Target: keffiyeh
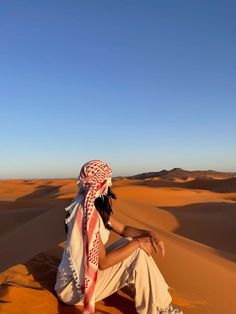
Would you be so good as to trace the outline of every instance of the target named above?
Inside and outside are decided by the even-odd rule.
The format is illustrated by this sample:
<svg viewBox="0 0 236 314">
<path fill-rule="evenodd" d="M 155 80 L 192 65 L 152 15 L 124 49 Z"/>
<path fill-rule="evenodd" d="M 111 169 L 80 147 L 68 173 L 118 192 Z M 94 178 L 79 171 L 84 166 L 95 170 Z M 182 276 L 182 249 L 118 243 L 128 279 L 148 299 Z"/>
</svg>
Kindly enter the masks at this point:
<svg viewBox="0 0 236 314">
<path fill-rule="evenodd" d="M 95 299 L 94 290 L 97 278 L 99 246 L 99 220 L 98 213 L 95 207 L 94 202 L 96 198 L 107 193 L 108 187 L 111 183 L 112 173 L 112 169 L 105 163 L 99 160 L 91 160 L 82 166 L 77 182 L 80 187 L 79 193 L 72 204 L 66 208 L 66 211 L 70 212 L 70 216 L 65 220 L 68 225 L 73 221 L 74 222 L 69 231 L 67 241 L 67 252 L 69 257 L 70 265 L 79 295 L 83 295 L 84 303 L 83 314 L 93 314 L 95 309 Z M 75 219 L 71 219 L 75 216 Z"/>
</svg>

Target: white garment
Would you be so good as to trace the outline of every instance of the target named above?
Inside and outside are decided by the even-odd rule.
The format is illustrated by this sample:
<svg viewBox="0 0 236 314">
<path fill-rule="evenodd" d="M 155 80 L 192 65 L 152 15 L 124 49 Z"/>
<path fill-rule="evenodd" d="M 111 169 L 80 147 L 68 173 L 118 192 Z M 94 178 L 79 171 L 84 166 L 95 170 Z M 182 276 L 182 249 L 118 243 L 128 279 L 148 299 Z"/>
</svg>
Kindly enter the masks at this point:
<svg viewBox="0 0 236 314">
<path fill-rule="evenodd" d="M 64 290 L 64 289 L 70 282 L 74 282 L 74 279 L 69 264 L 69 258 L 68 253 L 66 249 L 67 244 L 65 241 L 65 244 L 62 258 L 59 266 L 58 269 L 56 280 L 56 285 L 55 283 L 54 290 L 58 293 L 59 293 Z M 109 238 L 110 232 L 105 226 L 103 222 L 102 218 L 98 212 L 99 219 L 100 233 L 100 235 L 101 239 L 104 245 L 106 244 Z"/>
<path fill-rule="evenodd" d="M 123 287 L 131 283 L 135 285 L 136 292 L 135 295 L 135 303 L 136 309 L 139 314 L 157 314 L 159 310 L 166 309 L 172 300 L 167 288 L 169 288 L 152 257 L 147 255 L 142 249 L 138 248 L 127 258 L 121 262 L 111 267 L 104 270 L 98 270 L 98 275 L 95 290 L 95 298 L 96 302 L 101 300 L 112 294 Z M 55 287 L 59 299 L 63 302 L 70 305 L 83 305 L 82 297 L 78 295 L 72 276 L 67 274 L 68 269 L 66 265 L 67 261 L 67 257 L 63 253 L 63 258 L 59 267 L 60 271 L 58 272 L 57 281 Z M 105 226 L 100 215 L 100 235 L 104 245 L 108 240 L 110 232 Z M 108 252 L 126 244 L 131 238 L 122 238 L 109 246 L 106 250 Z"/>
</svg>

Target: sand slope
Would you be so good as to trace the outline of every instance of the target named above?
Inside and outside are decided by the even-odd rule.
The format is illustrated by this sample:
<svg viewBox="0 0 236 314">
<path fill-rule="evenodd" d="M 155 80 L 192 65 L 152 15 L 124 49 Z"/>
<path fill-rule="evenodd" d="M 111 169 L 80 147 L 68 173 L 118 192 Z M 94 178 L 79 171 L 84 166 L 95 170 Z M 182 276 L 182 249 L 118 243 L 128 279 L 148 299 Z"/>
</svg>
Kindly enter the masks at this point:
<svg viewBox="0 0 236 314">
<path fill-rule="evenodd" d="M 216 180 L 212 179 L 204 179 L 204 184 L 195 186 L 184 186 L 195 180 L 170 182 L 160 179 L 144 180 L 116 180 L 113 185 L 117 198 L 113 207 L 115 216 L 121 221 L 127 224 L 143 228 L 157 230 L 165 242 L 167 252 L 164 260 L 154 253 L 153 256 L 171 288 L 174 303 L 183 309 L 185 313 L 194 314 L 223 314 L 235 314 L 236 302 L 235 298 L 236 284 L 236 252 L 235 248 L 236 194 L 232 185 L 228 184 L 229 189 L 222 191 L 222 182 L 229 179 Z M 79 309 L 72 306 L 67 306 L 58 301 L 53 291 L 56 271 L 62 254 L 65 237 L 63 221 L 64 217 L 64 209 L 76 192 L 75 180 L 61 180 L 18 180 L 0 181 L 0 249 L 1 253 L 0 270 L 0 312 L 9 314 L 22 313 L 82 313 Z M 132 298 L 125 289 L 96 304 L 97 313 L 136 313 Z M 117 239 L 117 235 L 112 234 L 109 243 Z"/>
</svg>

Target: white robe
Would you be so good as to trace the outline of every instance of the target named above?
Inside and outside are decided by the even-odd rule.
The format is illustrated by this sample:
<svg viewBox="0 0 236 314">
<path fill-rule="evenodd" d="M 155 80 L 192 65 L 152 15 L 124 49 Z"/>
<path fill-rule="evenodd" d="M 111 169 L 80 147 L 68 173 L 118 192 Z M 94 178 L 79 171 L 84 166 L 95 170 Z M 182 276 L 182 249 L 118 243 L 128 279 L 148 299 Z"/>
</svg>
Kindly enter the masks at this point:
<svg viewBox="0 0 236 314">
<path fill-rule="evenodd" d="M 95 302 L 100 301 L 125 286 L 131 283 L 135 285 L 135 303 L 136 309 L 139 314 L 157 314 L 157 310 L 164 310 L 168 307 L 172 300 L 172 299 L 168 291 L 169 288 L 152 257 L 147 255 L 146 252 L 139 248 L 137 248 L 130 256 L 121 262 L 111 267 L 104 270 L 98 270 L 98 275 L 95 290 Z M 54 289 L 57 293 L 58 297 L 63 303 L 71 305 L 82 305 L 83 303 L 82 296 L 79 295 L 76 289 L 75 284 L 69 265 L 68 257 L 65 249 L 58 270 L 56 283 Z M 109 238 L 110 231 L 106 228 L 100 215 L 99 214 L 100 228 L 100 236 L 103 243 L 105 245 Z M 132 238 L 122 238 L 112 244 L 106 249 L 108 252 L 126 244 Z"/>
</svg>

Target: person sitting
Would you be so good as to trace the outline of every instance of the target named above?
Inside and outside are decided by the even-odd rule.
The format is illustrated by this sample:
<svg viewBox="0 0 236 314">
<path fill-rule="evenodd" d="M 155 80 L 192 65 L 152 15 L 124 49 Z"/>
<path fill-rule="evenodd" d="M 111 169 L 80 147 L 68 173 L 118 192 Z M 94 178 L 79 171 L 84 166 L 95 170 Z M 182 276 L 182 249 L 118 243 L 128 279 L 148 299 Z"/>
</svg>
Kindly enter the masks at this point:
<svg viewBox="0 0 236 314">
<path fill-rule="evenodd" d="M 112 170 L 109 165 L 99 160 L 92 160 L 83 165 L 77 182 L 79 189 L 78 193 L 71 204 L 66 209 L 67 217 L 65 221 L 67 236 L 61 262 L 58 268 L 56 283 L 54 288 L 59 299 L 64 303 L 70 305 L 83 306 L 83 314 L 93 314 L 95 310 L 95 302 L 103 299 L 125 286 L 131 284 L 135 285 L 135 306 L 138 314 L 183 314 L 183 312 L 171 305 L 172 298 L 168 291 L 169 287 L 166 282 L 151 255 L 153 249 L 161 252 L 163 258 L 165 253 L 164 243 L 159 238 L 155 231 L 145 230 L 125 225 L 113 217 L 112 200 L 117 198 L 111 189 L 112 183 Z M 111 231 L 119 234 L 122 238 L 105 248 Z"/>
</svg>

